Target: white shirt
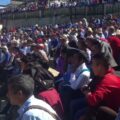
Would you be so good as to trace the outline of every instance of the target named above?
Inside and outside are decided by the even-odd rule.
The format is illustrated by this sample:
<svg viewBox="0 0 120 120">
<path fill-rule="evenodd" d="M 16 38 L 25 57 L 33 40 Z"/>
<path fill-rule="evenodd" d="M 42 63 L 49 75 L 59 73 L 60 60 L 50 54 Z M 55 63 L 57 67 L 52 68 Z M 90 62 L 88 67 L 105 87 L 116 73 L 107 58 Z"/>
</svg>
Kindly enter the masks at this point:
<svg viewBox="0 0 120 120">
<path fill-rule="evenodd" d="M 39 50 L 39 54 L 40 53 L 42 58 L 47 61 L 49 61 L 49 60 L 45 51 L 43 50 Z"/>
<path fill-rule="evenodd" d="M 21 107 L 18 111 L 19 115 L 19 118 L 16 120 L 55 120 L 51 115 L 43 110 L 37 109 L 30 109 L 24 113 L 24 112 L 29 106 L 34 105 L 42 106 L 42 107 L 46 108 L 51 112 L 55 114 L 57 113 L 52 109 L 50 105 L 49 105 L 43 101 L 38 99 L 33 96 L 31 96 Z M 21 118 L 23 119 L 20 119 Z"/>
<path fill-rule="evenodd" d="M 75 90 L 78 89 L 80 89 L 82 86 L 87 85 L 88 85 L 91 80 L 90 79 L 90 71 L 84 71 L 82 70 L 88 69 L 85 64 L 84 62 L 83 64 L 79 66 L 75 72 L 71 74 L 70 78 L 70 82 L 69 80 L 71 88 Z"/>
<path fill-rule="evenodd" d="M 0 53 L 0 64 L 3 63 L 6 58 L 5 59 L 5 55 L 1 50 Z"/>
</svg>

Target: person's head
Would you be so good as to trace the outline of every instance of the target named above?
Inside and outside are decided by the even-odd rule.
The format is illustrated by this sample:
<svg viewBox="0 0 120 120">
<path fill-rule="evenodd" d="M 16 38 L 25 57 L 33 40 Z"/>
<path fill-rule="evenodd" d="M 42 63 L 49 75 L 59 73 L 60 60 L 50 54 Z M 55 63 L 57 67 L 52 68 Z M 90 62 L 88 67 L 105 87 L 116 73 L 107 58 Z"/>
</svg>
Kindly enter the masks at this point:
<svg viewBox="0 0 120 120">
<path fill-rule="evenodd" d="M 101 51 L 102 47 L 99 41 L 98 40 L 94 40 L 93 42 L 92 40 L 92 44 L 91 48 L 90 48 L 93 55 L 101 53 Z"/>
<path fill-rule="evenodd" d="M 28 53 L 26 57 L 25 54 L 20 60 L 20 66 L 23 71 L 26 70 L 30 69 L 29 68 L 29 63 L 33 62 L 32 61 L 32 55 L 31 57 Z"/>
<path fill-rule="evenodd" d="M 97 54 L 101 52 L 102 47 L 99 41 L 99 40 L 92 38 L 88 38 L 87 37 L 86 42 L 87 47 L 91 50 L 92 54 Z"/>
<path fill-rule="evenodd" d="M 103 33 L 103 29 L 101 27 L 97 29 L 97 33 L 98 35 L 102 35 Z"/>
<path fill-rule="evenodd" d="M 120 30 L 119 28 L 116 32 L 116 35 L 119 39 L 120 37 Z"/>
<path fill-rule="evenodd" d="M 113 35 L 115 32 L 115 27 L 114 26 L 110 26 L 108 30 L 109 34 L 109 35 Z"/>
<path fill-rule="evenodd" d="M 85 39 L 80 37 L 79 36 L 78 43 L 78 48 L 81 50 L 86 50 L 87 47 L 85 43 Z"/>
<path fill-rule="evenodd" d="M 19 48 L 18 47 L 14 47 L 10 46 L 9 48 L 9 52 L 11 53 L 15 53 L 13 54 L 17 55 L 19 54 Z"/>
<path fill-rule="evenodd" d="M 68 46 L 66 51 L 66 55 L 68 64 L 72 64 L 73 55 L 76 54 L 76 48 Z M 65 51 L 64 50 L 64 52 L 65 52 Z"/>
<path fill-rule="evenodd" d="M 74 70 L 78 68 L 79 66 L 87 61 L 87 56 L 85 52 L 81 50 L 77 50 L 73 55 L 72 58 L 71 63 Z"/>
<path fill-rule="evenodd" d="M 85 41 L 86 46 L 90 49 L 93 45 L 92 46 L 92 42 L 94 38 L 91 38 L 87 37 Z"/>
<path fill-rule="evenodd" d="M 30 76 L 26 75 L 18 75 L 16 76 L 15 76 L 10 79 L 9 78 L 8 85 L 8 91 L 7 95 L 9 99 L 11 104 L 13 105 L 17 105 L 21 106 L 33 93 L 34 89 L 34 81 Z"/>
<path fill-rule="evenodd" d="M 72 57 L 72 61 L 71 59 L 72 63 L 72 67 L 74 70 L 78 68 L 80 64 L 81 65 L 83 63 L 83 59 L 81 58 L 79 54 L 74 54 Z"/>
<path fill-rule="evenodd" d="M 110 59 L 107 55 L 106 57 L 105 54 L 101 53 L 102 54 L 97 54 L 93 56 L 92 63 L 92 69 L 95 75 L 98 76 L 102 77 L 107 73 L 109 68 L 110 68 Z"/>
<path fill-rule="evenodd" d="M 62 35 L 61 37 L 60 35 L 60 41 L 62 45 L 65 45 L 68 40 L 68 37 L 66 35 Z"/>
<path fill-rule="evenodd" d="M 86 33 L 87 31 L 87 36 L 93 35 L 93 29 L 90 27 L 88 27 Z"/>
</svg>

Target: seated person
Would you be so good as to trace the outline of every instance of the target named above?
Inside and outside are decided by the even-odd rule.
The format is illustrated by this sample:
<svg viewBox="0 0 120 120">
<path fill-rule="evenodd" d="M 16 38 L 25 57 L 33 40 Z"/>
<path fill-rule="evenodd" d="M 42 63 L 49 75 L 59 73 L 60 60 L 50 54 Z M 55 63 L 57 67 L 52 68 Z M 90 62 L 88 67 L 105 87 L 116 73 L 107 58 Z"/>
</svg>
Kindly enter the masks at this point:
<svg viewBox="0 0 120 120">
<path fill-rule="evenodd" d="M 60 90 L 61 96 L 63 103 L 64 109 L 67 113 L 68 112 L 70 101 L 76 98 L 81 97 L 83 96 L 80 91 L 81 87 L 88 85 L 90 81 L 90 72 L 87 67 L 85 62 L 87 58 L 85 53 L 83 53 L 85 52 L 78 49 L 71 48 L 69 51 L 70 53 L 74 53 L 69 57 L 69 61 L 70 63 L 72 68 L 70 74 L 71 75 L 67 78 L 69 78 L 66 83 L 66 81 L 64 81 L 61 85 Z"/>
<path fill-rule="evenodd" d="M 30 75 L 34 79 L 35 83 L 34 95 L 39 98 L 46 102 L 58 113 L 61 118 L 63 118 L 63 108 L 61 100 L 59 94 L 54 87 L 54 78 L 52 74 L 44 67 L 41 64 L 32 62 L 29 66 L 29 61 L 27 59 L 23 59 L 25 60 L 21 61 L 23 66 L 23 73 Z"/>
<path fill-rule="evenodd" d="M 80 89 L 82 86 L 89 84 L 90 80 L 89 77 L 90 79 L 90 72 L 87 67 L 85 62 L 87 58 L 86 59 L 86 55 L 85 52 L 80 50 L 76 50 L 76 52 L 72 57 L 72 71 L 69 82 L 70 82 L 70 87 L 74 90 Z"/>
<path fill-rule="evenodd" d="M 34 87 L 34 81 L 30 76 L 26 75 L 17 75 L 19 76 L 15 76 L 10 79 L 9 78 L 8 85 L 8 92 L 7 94 L 11 104 L 14 105 L 16 105 L 20 107 L 18 111 L 18 113 L 19 115 L 17 119 L 22 120 L 32 120 L 30 119 L 39 120 L 61 120 L 56 118 L 59 118 L 57 114 L 50 105 L 49 105 L 45 102 L 34 97 L 33 93 L 35 85 Z"/>
<path fill-rule="evenodd" d="M 69 77 L 66 78 L 68 79 L 68 80 L 63 81 L 69 85 L 65 85 L 65 86 L 69 86 L 71 89 L 76 90 L 80 89 L 82 86 L 89 84 L 90 80 L 89 77 L 90 79 L 90 72 L 86 65 L 87 57 L 86 53 L 84 51 L 70 47 L 69 47 L 67 51 L 67 53 L 68 61 L 71 66 L 71 70 L 69 70 Z M 64 75 L 63 79 L 67 77 L 65 77 L 65 76 L 67 73 Z M 69 82 L 66 82 L 67 81 Z"/>
<path fill-rule="evenodd" d="M 65 47 L 66 48 L 62 48 L 60 52 L 60 56 L 56 59 L 56 68 L 60 73 L 60 75 L 63 75 L 65 71 L 66 59 L 66 52 L 67 48 Z"/>
<path fill-rule="evenodd" d="M 117 112 L 120 105 L 120 78 L 115 74 L 113 69 L 112 68 L 110 64 L 110 59 L 109 57 L 104 55 L 105 54 L 100 54 L 93 56 L 92 64 L 92 68 L 95 75 L 96 75 L 96 79 L 93 79 L 93 80 L 90 84 L 88 88 L 90 89 L 84 89 L 83 92 L 85 95 L 88 105 L 93 108 L 97 108 L 101 106 L 105 106 L 110 108 Z"/>
</svg>

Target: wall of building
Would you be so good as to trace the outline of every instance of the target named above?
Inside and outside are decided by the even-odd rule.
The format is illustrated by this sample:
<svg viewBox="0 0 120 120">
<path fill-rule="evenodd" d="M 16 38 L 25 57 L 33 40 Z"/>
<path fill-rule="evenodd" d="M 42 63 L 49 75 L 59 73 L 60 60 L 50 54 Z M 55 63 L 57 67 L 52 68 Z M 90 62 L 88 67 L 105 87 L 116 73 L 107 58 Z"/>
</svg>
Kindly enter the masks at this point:
<svg viewBox="0 0 120 120">
<path fill-rule="evenodd" d="M 45 25 L 58 24 L 59 22 L 59 24 L 63 23 L 67 23 L 71 20 L 70 19 L 69 17 L 64 17 L 60 16 L 58 17 L 54 17 L 50 18 L 52 17 L 40 18 L 32 18 L 26 19 L 22 18 L 24 19 L 20 19 L 12 20 L 14 19 L 5 20 L 3 21 L 3 25 L 7 27 L 9 29 L 15 27 L 19 27 L 32 26 L 36 24 L 38 24 L 42 26 Z"/>
<path fill-rule="evenodd" d="M 7 27 L 7 28 L 18 27 L 27 26 L 31 26 L 36 24 L 43 25 L 57 24 L 57 23 L 61 24 L 62 23 L 69 23 L 71 21 L 75 21 L 81 19 L 79 18 L 87 17 L 85 18 L 94 17 L 100 17 L 104 15 L 106 15 L 110 13 L 117 15 L 120 15 L 120 4 L 107 4 L 103 5 L 94 6 L 83 7 L 85 6 L 81 7 L 64 8 L 52 9 L 48 9 L 42 10 L 31 12 L 14 13 L 4 14 L 0 16 L 0 21 L 2 21 L 3 25 Z"/>
</svg>

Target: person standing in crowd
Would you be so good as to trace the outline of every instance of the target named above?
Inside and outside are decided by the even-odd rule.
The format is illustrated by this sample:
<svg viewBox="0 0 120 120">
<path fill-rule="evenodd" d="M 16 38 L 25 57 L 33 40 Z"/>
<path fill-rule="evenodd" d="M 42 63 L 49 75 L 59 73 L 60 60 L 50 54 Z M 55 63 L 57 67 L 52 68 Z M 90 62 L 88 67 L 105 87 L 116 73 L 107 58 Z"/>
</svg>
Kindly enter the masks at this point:
<svg viewBox="0 0 120 120">
<path fill-rule="evenodd" d="M 108 41 L 112 49 L 114 58 L 118 64 L 120 64 L 119 60 L 120 56 L 119 57 L 120 49 L 120 41 L 119 34 L 120 36 L 120 31 L 118 28 L 117 32 L 114 27 L 115 26 L 111 26 L 109 29 L 109 33 L 110 33 L 112 34 L 108 37 Z"/>
<path fill-rule="evenodd" d="M 102 41 L 98 39 L 92 38 L 87 38 L 85 42 L 86 42 L 87 47 L 91 50 L 91 55 L 93 55 L 103 53 L 108 56 L 110 57 L 110 64 L 113 66 L 111 67 L 116 67 L 117 65 L 117 64 L 113 56 L 111 46 L 110 47 L 109 43 Z"/>
<path fill-rule="evenodd" d="M 30 76 L 26 75 L 17 75 L 19 76 L 15 76 L 10 79 L 9 78 L 8 85 L 8 92 L 7 94 L 11 104 L 14 105 L 18 105 L 20 107 L 18 111 L 19 115 L 18 119 L 16 120 L 60 120 L 56 113 L 48 104 L 41 100 L 38 100 L 38 99 L 34 97 L 33 93 L 34 89 L 34 82 L 32 78 Z"/>
<path fill-rule="evenodd" d="M 95 37 L 100 39 L 101 38 L 105 38 L 104 34 L 103 33 L 103 29 L 102 28 L 98 28 L 97 31 L 97 33 Z"/>
<path fill-rule="evenodd" d="M 85 43 L 85 38 L 78 37 L 78 47 L 81 51 L 82 50 L 87 54 L 88 58 L 88 64 L 91 60 L 91 51 L 88 49 L 86 44 Z"/>
</svg>

